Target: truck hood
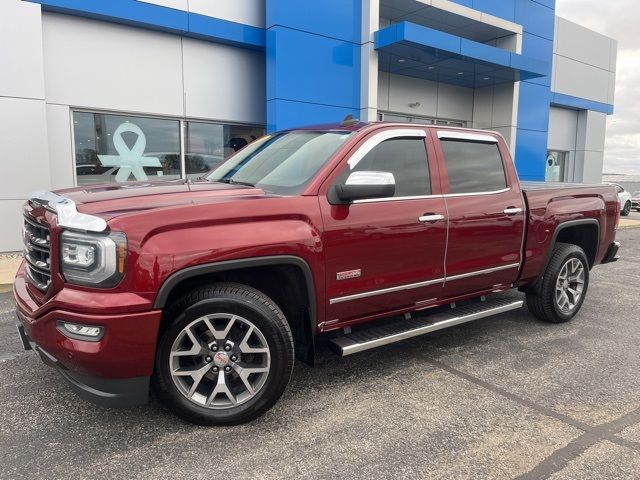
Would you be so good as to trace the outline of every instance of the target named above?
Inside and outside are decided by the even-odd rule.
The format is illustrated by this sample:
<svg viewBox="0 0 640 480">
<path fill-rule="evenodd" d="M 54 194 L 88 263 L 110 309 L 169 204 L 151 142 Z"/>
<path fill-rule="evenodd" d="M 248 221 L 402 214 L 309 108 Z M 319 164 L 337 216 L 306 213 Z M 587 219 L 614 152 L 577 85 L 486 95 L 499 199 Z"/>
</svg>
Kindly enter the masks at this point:
<svg viewBox="0 0 640 480">
<path fill-rule="evenodd" d="M 204 181 L 195 181 L 180 179 L 165 181 L 99 184 L 56 191 L 60 194 L 74 201 L 79 212 L 100 216 L 106 220 L 129 213 L 134 213 L 148 210 L 206 203 L 218 203 L 267 196 L 263 190 L 253 187 Z"/>
</svg>

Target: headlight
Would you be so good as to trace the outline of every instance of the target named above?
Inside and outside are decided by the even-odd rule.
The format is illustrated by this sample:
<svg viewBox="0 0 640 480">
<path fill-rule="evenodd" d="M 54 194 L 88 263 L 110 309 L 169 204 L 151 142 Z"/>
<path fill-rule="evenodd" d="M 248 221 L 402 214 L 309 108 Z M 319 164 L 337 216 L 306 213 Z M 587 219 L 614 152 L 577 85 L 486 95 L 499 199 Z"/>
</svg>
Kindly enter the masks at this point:
<svg viewBox="0 0 640 480">
<path fill-rule="evenodd" d="M 66 231 L 61 235 L 60 256 L 61 272 L 67 282 L 73 284 L 100 287 L 113 287 L 120 281 L 124 274 L 127 249 L 126 236 L 121 232 L 111 232 L 107 234 L 95 234 Z"/>
</svg>

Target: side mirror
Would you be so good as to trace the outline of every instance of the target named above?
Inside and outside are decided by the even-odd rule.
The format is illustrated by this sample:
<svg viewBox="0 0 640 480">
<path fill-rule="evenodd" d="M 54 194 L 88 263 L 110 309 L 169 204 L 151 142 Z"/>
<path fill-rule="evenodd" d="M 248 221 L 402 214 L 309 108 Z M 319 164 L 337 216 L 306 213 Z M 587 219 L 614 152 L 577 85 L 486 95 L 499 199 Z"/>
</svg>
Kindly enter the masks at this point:
<svg viewBox="0 0 640 480">
<path fill-rule="evenodd" d="M 351 173 L 344 184 L 337 184 L 332 187 L 329 193 L 329 202 L 332 204 L 341 204 L 350 203 L 356 200 L 393 197 L 395 193 L 395 179 L 393 174 L 389 172 L 371 171 L 360 171 Z"/>
</svg>

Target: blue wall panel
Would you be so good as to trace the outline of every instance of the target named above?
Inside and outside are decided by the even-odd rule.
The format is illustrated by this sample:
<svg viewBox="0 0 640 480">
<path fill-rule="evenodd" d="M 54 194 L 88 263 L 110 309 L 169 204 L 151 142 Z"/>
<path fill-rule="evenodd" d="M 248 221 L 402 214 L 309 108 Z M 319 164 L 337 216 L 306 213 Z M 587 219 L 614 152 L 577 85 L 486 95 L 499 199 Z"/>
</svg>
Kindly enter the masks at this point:
<svg viewBox="0 0 640 480">
<path fill-rule="evenodd" d="M 348 113 L 359 115 L 361 83 L 360 58 L 362 47 L 360 43 L 362 10 L 361 0 L 327 0 L 312 3 L 296 0 L 267 0 L 267 107 L 268 127 L 269 131 L 300 125 L 307 125 L 322 122 L 339 122 Z"/>
<path fill-rule="evenodd" d="M 267 41 L 268 54 L 267 61 L 268 76 L 273 77 L 268 86 L 268 99 L 279 98 L 303 102 L 357 108 L 359 103 L 353 101 L 359 94 L 360 72 L 359 45 L 352 43 L 277 26 L 268 30 Z"/>
<path fill-rule="evenodd" d="M 516 0 L 515 22 L 523 25 L 524 31 L 553 41 L 555 24 L 555 13 L 553 9 L 532 0 Z"/>
<path fill-rule="evenodd" d="M 132 0 L 29 0 L 35 3 L 40 3 L 44 10 L 125 24 L 133 26 L 163 31 L 246 48 L 262 50 L 265 46 L 265 35 L 263 29 L 222 19 L 209 17 L 184 11 Z"/>
<path fill-rule="evenodd" d="M 549 87 L 551 86 L 551 73 L 553 53 L 553 41 L 525 32 L 523 34 L 523 51 L 528 51 L 529 56 L 540 60 L 546 62 L 547 66 L 547 76 L 529 80 L 533 83 L 535 83 Z"/>
<path fill-rule="evenodd" d="M 277 99 L 267 101 L 267 130 L 270 132 L 286 129 L 312 125 L 335 123 L 339 122 L 348 114 L 356 114 L 354 110 L 348 108 Z"/>
<path fill-rule="evenodd" d="M 523 26 L 523 39 L 522 52 L 524 56 L 547 62 L 547 76 L 520 82 L 520 89 L 518 111 L 518 123 L 515 158 L 517 168 L 521 178 L 529 180 L 545 180 L 545 164 L 547 151 L 549 118 L 552 95 L 550 90 L 551 80 L 551 68 L 555 21 L 555 10 L 548 5 L 532 0 L 515 0 L 515 21 Z"/>
<path fill-rule="evenodd" d="M 520 87 L 519 114 L 519 118 L 518 127 L 528 130 L 544 131 L 548 131 L 549 119 L 549 110 L 551 99 L 551 93 L 548 87 L 527 82 L 521 82 Z"/>
<path fill-rule="evenodd" d="M 547 149 L 548 135 L 548 131 L 536 131 L 517 128 L 517 139 L 515 157 L 515 163 L 519 175 L 522 180 L 545 180 L 546 165 L 545 165 Z"/>
<path fill-rule="evenodd" d="M 347 41 L 359 41 L 361 28 L 362 16 L 361 0 L 324 0 L 320 1 L 298 0 L 266 0 L 266 29 L 277 25 Z"/>
<path fill-rule="evenodd" d="M 514 21 L 515 15 L 515 0 L 473 0 L 473 8 L 488 14 L 510 21 Z"/>
</svg>

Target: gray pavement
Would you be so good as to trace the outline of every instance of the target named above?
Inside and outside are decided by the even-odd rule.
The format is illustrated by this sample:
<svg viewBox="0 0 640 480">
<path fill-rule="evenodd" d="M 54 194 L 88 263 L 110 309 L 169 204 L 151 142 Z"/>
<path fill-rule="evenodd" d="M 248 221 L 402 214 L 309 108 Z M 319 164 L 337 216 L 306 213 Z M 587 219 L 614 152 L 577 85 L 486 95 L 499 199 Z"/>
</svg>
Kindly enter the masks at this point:
<svg viewBox="0 0 640 480">
<path fill-rule="evenodd" d="M 58 374 L 41 363 L 32 352 L 22 352 L 14 327 L 14 313 L 10 294 L 0 294 L 0 478 L 246 478 L 495 478 L 614 479 L 640 477 L 640 335 L 638 305 L 640 290 L 640 229 L 620 231 L 618 237 L 623 243 L 622 262 L 595 268 L 584 309 L 572 323 L 557 326 L 539 323 L 524 309 L 343 359 L 323 350 L 315 369 L 297 363 L 290 387 L 275 408 L 252 424 L 228 428 L 205 428 L 188 425 L 172 416 L 155 400 L 143 408 L 112 410 L 96 407 L 75 397 Z"/>
</svg>

